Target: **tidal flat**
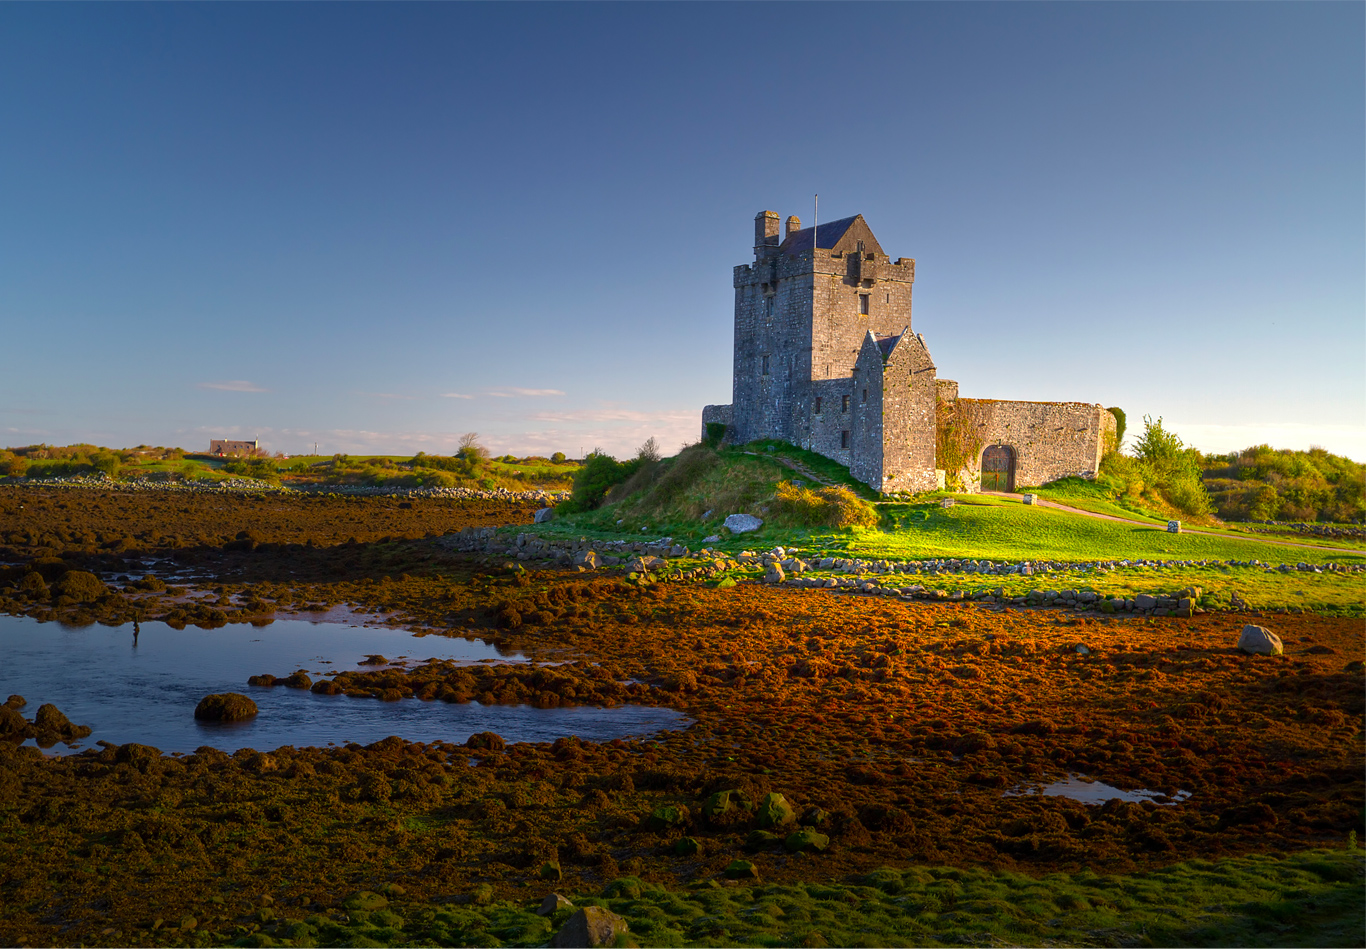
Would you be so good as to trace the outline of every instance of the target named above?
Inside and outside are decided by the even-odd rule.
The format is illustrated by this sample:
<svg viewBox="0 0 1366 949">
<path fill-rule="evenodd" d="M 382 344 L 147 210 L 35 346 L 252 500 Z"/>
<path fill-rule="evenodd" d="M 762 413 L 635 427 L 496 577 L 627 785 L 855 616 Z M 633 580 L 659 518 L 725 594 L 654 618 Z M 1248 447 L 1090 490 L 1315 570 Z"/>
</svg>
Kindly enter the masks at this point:
<svg viewBox="0 0 1366 949">
<path fill-rule="evenodd" d="M 1328 859 L 1363 831 L 1362 621 L 1307 614 L 1140 619 L 964 604 L 914 603 L 835 590 L 629 582 L 617 571 L 532 570 L 449 551 L 436 536 L 469 525 L 527 523 L 531 511 L 487 502 L 404 502 L 397 498 L 207 498 L 3 488 L 1 611 L 34 619 L 29 635 L 130 634 L 134 620 L 197 636 L 270 637 L 273 625 L 346 607 L 408 632 L 407 662 L 312 668 L 307 696 L 325 716 L 331 699 L 383 710 L 500 707 L 553 711 L 645 707 L 678 714 L 677 724 L 644 737 L 515 742 L 493 729 L 412 740 L 396 713 L 391 738 L 307 748 L 307 740 L 178 754 L 130 739 L 55 753 L 0 741 L 0 942 L 10 945 L 436 942 L 542 945 L 549 933 L 526 906 L 554 889 L 578 901 L 602 899 L 627 916 L 641 944 L 934 943 L 955 918 L 1016 920 L 997 935 L 1024 944 L 1059 940 L 1048 920 L 1104 909 L 1113 932 L 1126 933 L 1124 899 L 1057 895 L 1026 913 L 1030 881 L 1206 871 L 1232 858 L 1308 893 L 1301 871 L 1360 898 L 1360 860 Z M 873 935 L 836 935 L 838 922 L 803 905 L 830 899 L 883 921 Z M 1285 656 L 1246 656 L 1234 648 L 1244 622 L 1265 622 L 1284 640 Z M 1036 790 L 1070 781 L 1099 782 L 1138 797 L 1094 803 Z M 473 639 L 526 661 L 473 663 L 442 656 L 441 643 Z M 289 685 L 251 685 L 234 668 L 214 690 L 287 697 Z M 670 893 L 718 908 L 665 925 Z M 1262 929 L 1227 929 L 1225 943 L 1276 931 L 1273 911 Z M 298 667 L 284 658 L 252 674 L 287 679 Z M 969 906 L 970 881 L 1006 888 Z M 98 590 L 62 580 L 74 572 L 94 575 Z M 30 716 L 43 697 L 34 692 L 15 713 Z"/>
</svg>

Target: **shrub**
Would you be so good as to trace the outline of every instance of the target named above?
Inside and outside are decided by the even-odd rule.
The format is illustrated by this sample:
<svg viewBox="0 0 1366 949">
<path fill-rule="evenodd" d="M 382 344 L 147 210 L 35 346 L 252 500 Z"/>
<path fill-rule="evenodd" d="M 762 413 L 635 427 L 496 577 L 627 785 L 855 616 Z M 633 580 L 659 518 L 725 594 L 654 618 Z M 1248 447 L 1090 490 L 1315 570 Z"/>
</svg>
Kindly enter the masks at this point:
<svg viewBox="0 0 1366 949">
<path fill-rule="evenodd" d="M 1127 423 L 1126 416 L 1123 410 L 1117 407 L 1111 407 L 1106 410 L 1114 416 L 1116 422 L 1115 445 L 1115 450 L 1118 450 L 1122 445 L 1126 431 Z"/>
<path fill-rule="evenodd" d="M 726 435 L 728 428 L 725 424 L 716 422 L 709 422 L 705 424 L 705 436 L 704 440 L 708 446 L 715 448 L 720 445 Z"/>
<path fill-rule="evenodd" d="M 567 459 L 565 453 L 556 451 L 551 457 L 550 461 L 554 464 L 559 465 L 565 463 Z"/>
<path fill-rule="evenodd" d="M 857 497 L 850 489 L 840 486 L 822 488 L 814 491 L 785 481 L 778 485 L 772 509 L 774 513 L 794 524 L 809 528 L 822 527 L 840 528 L 855 527 L 875 527 L 879 521 L 876 509 L 869 503 Z"/>
<path fill-rule="evenodd" d="M 596 509 L 603 503 L 609 490 L 613 487 L 626 481 L 644 464 L 639 458 L 628 462 L 618 462 L 613 457 L 596 449 L 584 459 L 583 465 L 575 475 L 570 500 L 561 506 L 564 513 L 572 513 Z"/>
</svg>

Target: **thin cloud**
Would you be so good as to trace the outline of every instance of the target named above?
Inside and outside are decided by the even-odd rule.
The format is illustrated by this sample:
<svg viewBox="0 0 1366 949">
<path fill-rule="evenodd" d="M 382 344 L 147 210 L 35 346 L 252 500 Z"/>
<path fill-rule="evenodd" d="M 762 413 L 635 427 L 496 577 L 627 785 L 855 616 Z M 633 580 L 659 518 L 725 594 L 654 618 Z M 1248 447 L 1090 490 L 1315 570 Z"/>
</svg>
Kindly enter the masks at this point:
<svg viewBox="0 0 1366 949">
<path fill-rule="evenodd" d="M 445 398 L 471 400 L 476 398 L 473 394 L 453 393 L 442 393 L 440 397 Z"/>
<path fill-rule="evenodd" d="M 209 390 L 254 393 L 264 393 L 270 390 L 245 380 L 236 380 L 221 382 L 202 382 L 197 384 L 198 388 Z"/>
<path fill-rule="evenodd" d="M 565 395 L 565 391 L 554 389 L 539 389 L 516 387 L 508 387 L 489 391 L 488 395 L 500 398 L 532 397 L 561 396 Z"/>
<path fill-rule="evenodd" d="M 386 400 L 413 400 L 415 396 L 410 396 L 392 393 L 370 392 L 359 391 L 354 394 L 366 397 L 375 398 Z"/>
</svg>

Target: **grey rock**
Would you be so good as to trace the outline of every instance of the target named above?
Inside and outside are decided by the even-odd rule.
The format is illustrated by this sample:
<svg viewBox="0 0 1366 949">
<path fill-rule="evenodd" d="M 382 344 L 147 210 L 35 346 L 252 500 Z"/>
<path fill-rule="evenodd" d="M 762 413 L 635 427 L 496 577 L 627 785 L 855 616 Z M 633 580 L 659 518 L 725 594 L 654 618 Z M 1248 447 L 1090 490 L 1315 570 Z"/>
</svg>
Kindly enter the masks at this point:
<svg viewBox="0 0 1366 949">
<path fill-rule="evenodd" d="M 1279 637 L 1265 628 L 1257 625 L 1248 624 L 1242 628 L 1237 647 L 1245 653 L 1267 655 L 1283 655 L 1283 645 Z"/>
<path fill-rule="evenodd" d="M 536 511 L 534 515 L 534 523 L 539 524 L 546 523 L 552 521 L 554 517 L 554 508 L 543 508 Z"/>
<path fill-rule="evenodd" d="M 745 533 L 757 530 L 763 526 L 763 522 L 760 518 L 746 514 L 732 514 L 725 519 L 724 526 L 735 534 Z"/>
<path fill-rule="evenodd" d="M 1158 604 L 1158 598 L 1147 594 L 1138 594 L 1134 599 L 1134 608 L 1140 610 L 1157 608 Z"/>
<path fill-rule="evenodd" d="M 589 906 L 580 909 L 570 917 L 552 939 L 549 945 L 558 949 L 593 949 L 614 944 L 618 937 L 630 932 L 626 920 L 602 907 Z"/>
<path fill-rule="evenodd" d="M 597 553 L 593 550 L 589 549 L 577 552 L 574 556 L 573 561 L 575 565 L 582 566 L 588 569 L 596 569 L 599 565 L 599 559 Z"/>
<path fill-rule="evenodd" d="M 572 908 L 574 904 L 567 898 L 557 893 L 551 893 L 544 898 L 537 910 L 538 915 L 545 916 L 550 915 L 556 911 L 561 909 Z"/>
<path fill-rule="evenodd" d="M 781 583 L 787 578 L 780 563 L 772 563 L 769 566 L 765 576 L 765 582 L 770 583 Z"/>
<path fill-rule="evenodd" d="M 719 535 L 711 535 L 703 539 L 703 543 L 715 543 L 720 542 L 721 538 Z"/>
</svg>

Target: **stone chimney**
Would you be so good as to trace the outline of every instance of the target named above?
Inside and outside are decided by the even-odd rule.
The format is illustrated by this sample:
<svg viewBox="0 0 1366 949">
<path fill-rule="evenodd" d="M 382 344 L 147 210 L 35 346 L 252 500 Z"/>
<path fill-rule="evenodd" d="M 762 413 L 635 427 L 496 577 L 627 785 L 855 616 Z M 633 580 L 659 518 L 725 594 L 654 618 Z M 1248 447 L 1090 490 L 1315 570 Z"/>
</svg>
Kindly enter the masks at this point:
<svg viewBox="0 0 1366 949">
<path fill-rule="evenodd" d="M 755 242 L 754 251 L 756 260 L 762 260 L 775 252 L 779 244 L 779 215 L 772 211 L 763 211 L 755 216 Z"/>
<path fill-rule="evenodd" d="M 785 224 L 785 237 L 789 237 L 801 229 L 801 224 L 800 220 L 795 214 L 787 218 Z"/>
</svg>

